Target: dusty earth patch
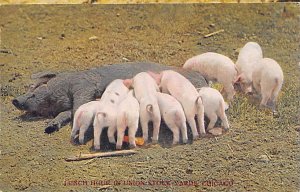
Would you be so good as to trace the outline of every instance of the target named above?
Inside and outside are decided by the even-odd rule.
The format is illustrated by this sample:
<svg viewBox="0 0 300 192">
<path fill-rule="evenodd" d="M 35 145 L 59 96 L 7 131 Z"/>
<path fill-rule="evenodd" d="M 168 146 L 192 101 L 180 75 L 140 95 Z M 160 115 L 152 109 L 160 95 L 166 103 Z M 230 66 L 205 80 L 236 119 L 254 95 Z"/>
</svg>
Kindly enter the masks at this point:
<svg viewBox="0 0 300 192">
<path fill-rule="evenodd" d="M 201 4 L 179 5 L 160 5 L 60 5 L 0 6 L 1 47 L 0 58 L 1 83 L 0 166 L 0 191 L 92 191 L 96 190 L 119 191 L 222 191 L 298 191 L 300 183 L 299 178 L 299 133 L 296 128 L 299 124 L 299 69 L 298 64 L 300 59 L 299 34 L 300 7 L 296 4 L 226 4 L 205 5 Z M 229 132 L 217 138 L 205 138 L 190 144 L 171 147 L 165 146 L 162 140 L 159 145 L 139 149 L 139 154 L 133 156 L 98 159 L 87 162 L 65 162 L 64 158 L 76 154 L 89 152 L 91 141 L 84 146 L 73 146 L 69 143 L 70 125 L 51 135 L 42 133 L 48 120 L 25 115 L 12 106 L 11 99 L 25 92 L 32 73 L 46 70 L 57 71 L 77 71 L 109 63 L 117 63 L 127 61 L 151 61 L 169 65 L 181 66 L 188 57 L 208 51 L 214 51 L 228 56 L 236 60 L 239 48 L 249 41 L 255 41 L 261 44 L 265 56 L 276 59 L 283 68 L 285 80 L 278 104 L 279 117 L 275 118 L 267 111 L 260 110 L 250 99 L 242 95 L 237 96 L 232 107 L 227 112 L 231 127 Z M 225 31 L 208 38 L 202 36 L 221 29 Z M 84 181 L 81 186 L 75 186 L 75 180 Z"/>
</svg>

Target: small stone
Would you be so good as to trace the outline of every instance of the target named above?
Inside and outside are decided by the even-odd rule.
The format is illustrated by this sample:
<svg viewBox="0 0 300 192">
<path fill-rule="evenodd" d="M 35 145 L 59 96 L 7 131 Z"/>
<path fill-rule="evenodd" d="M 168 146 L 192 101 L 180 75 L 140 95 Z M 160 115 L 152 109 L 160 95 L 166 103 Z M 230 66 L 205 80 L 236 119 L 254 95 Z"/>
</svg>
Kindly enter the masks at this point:
<svg viewBox="0 0 300 192">
<path fill-rule="evenodd" d="M 46 38 L 44 37 L 37 37 L 38 40 L 42 40 Z"/>
<path fill-rule="evenodd" d="M 96 36 L 92 36 L 88 39 L 91 41 L 98 40 L 98 37 Z"/>
<path fill-rule="evenodd" d="M 298 132 L 300 132 L 300 125 L 296 125 L 298 126 L 295 126 L 295 130 Z"/>
<path fill-rule="evenodd" d="M 193 169 L 189 167 L 189 168 L 186 169 L 186 173 L 188 174 L 192 174 L 193 173 Z"/>
<path fill-rule="evenodd" d="M 259 159 L 261 162 L 265 162 L 266 163 L 270 161 L 270 160 L 267 155 L 261 155 L 260 154 Z"/>
<path fill-rule="evenodd" d="M 120 15 L 121 14 L 117 13 L 116 16 L 119 17 Z"/>
<path fill-rule="evenodd" d="M 130 60 L 128 58 L 124 57 L 121 59 L 125 62 L 129 62 Z"/>
<path fill-rule="evenodd" d="M 215 136 L 219 136 L 222 135 L 222 128 L 218 127 L 216 127 L 214 128 L 209 130 L 208 132 L 213 135 Z"/>
<path fill-rule="evenodd" d="M 65 38 L 65 34 L 61 34 L 59 38 L 62 39 L 64 39 Z"/>
</svg>

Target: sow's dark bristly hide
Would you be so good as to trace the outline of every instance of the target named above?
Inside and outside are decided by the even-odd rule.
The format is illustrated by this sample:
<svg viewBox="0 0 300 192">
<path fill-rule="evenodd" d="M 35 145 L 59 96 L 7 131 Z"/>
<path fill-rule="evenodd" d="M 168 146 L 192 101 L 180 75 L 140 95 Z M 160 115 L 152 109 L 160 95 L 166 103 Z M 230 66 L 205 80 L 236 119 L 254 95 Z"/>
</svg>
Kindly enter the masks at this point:
<svg viewBox="0 0 300 192">
<path fill-rule="evenodd" d="M 169 69 L 174 70 L 180 73 L 190 80 L 194 86 L 198 88 L 200 87 L 207 86 L 205 79 L 198 73 L 193 71 L 188 71 L 178 67 L 167 66 L 154 63 L 138 62 L 133 63 L 126 63 L 107 65 L 80 72 L 71 72 L 55 74 L 48 72 L 44 72 L 32 75 L 32 78 L 36 80 L 36 83 L 31 87 L 27 93 L 16 98 L 12 102 L 18 109 L 38 114 L 42 116 L 52 116 L 56 118 L 49 122 L 45 130 L 46 133 L 50 133 L 59 129 L 71 121 L 72 116 L 78 108 L 81 105 L 90 101 L 95 100 L 96 97 L 100 97 L 109 83 L 115 79 L 124 79 L 131 78 L 138 73 L 144 71 L 149 71 L 158 72 Z"/>
</svg>

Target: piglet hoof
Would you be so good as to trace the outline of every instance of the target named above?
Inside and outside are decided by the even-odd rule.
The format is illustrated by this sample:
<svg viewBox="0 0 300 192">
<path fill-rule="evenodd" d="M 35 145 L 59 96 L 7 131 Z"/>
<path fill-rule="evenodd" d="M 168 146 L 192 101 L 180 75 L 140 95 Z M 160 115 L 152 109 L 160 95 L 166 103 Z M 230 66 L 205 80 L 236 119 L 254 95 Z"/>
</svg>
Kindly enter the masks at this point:
<svg viewBox="0 0 300 192">
<path fill-rule="evenodd" d="M 100 147 L 94 147 L 96 146 L 92 147 L 92 150 L 90 151 L 96 152 L 100 152 Z"/>
<path fill-rule="evenodd" d="M 172 146 L 176 146 L 179 145 L 179 141 L 174 141 L 172 144 Z"/>
<path fill-rule="evenodd" d="M 229 108 L 229 105 L 226 101 L 225 103 L 225 110 L 226 112 Z"/>
<path fill-rule="evenodd" d="M 229 130 L 229 128 L 224 128 L 224 132 L 227 133 Z"/>
<path fill-rule="evenodd" d="M 121 150 L 122 149 L 122 145 L 116 145 L 116 150 Z"/>
<path fill-rule="evenodd" d="M 73 146 L 76 146 L 81 145 L 79 143 L 74 140 L 76 139 L 71 139 L 70 142 Z"/>
<path fill-rule="evenodd" d="M 53 124 L 51 125 L 47 125 L 49 126 L 45 128 L 47 129 L 44 130 L 44 133 L 50 134 L 54 132 L 59 130 L 59 128 L 58 124 Z"/>
<path fill-rule="evenodd" d="M 182 143 L 185 144 L 189 143 L 188 142 L 188 139 L 183 139 Z"/>
<path fill-rule="evenodd" d="M 207 136 L 205 132 L 204 134 L 200 134 L 199 137 L 200 138 L 206 138 Z"/>
<path fill-rule="evenodd" d="M 266 105 L 260 104 L 259 107 L 260 110 L 264 110 L 268 108 Z"/>
<path fill-rule="evenodd" d="M 131 144 L 130 143 L 129 148 L 132 149 L 136 148 L 136 144 Z"/>
<path fill-rule="evenodd" d="M 153 145 L 158 144 L 158 140 L 152 140 L 152 143 Z"/>
<path fill-rule="evenodd" d="M 197 136 L 193 136 L 193 141 L 199 140 L 200 139 L 199 135 L 195 135 Z"/>
<path fill-rule="evenodd" d="M 149 140 L 144 138 L 144 144 L 142 145 L 146 146 L 149 145 Z"/>
<path fill-rule="evenodd" d="M 272 112 L 273 114 L 274 119 L 275 118 L 279 118 L 280 115 L 279 115 L 278 111 L 274 111 Z"/>
</svg>

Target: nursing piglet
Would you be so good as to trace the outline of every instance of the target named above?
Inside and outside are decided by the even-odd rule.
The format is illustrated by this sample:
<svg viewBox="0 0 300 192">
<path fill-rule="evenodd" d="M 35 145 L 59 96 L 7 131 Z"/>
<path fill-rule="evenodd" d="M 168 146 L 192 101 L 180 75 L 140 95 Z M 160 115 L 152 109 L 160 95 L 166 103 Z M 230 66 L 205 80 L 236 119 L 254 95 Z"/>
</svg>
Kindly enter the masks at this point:
<svg viewBox="0 0 300 192">
<path fill-rule="evenodd" d="M 80 106 L 76 111 L 74 115 L 73 128 L 72 127 L 71 138 L 71 142 L 74 143 L 75 138 L 79 131 L 79 142 L 80 144 L 84 144 L 84 136 L 87 130 L 92 123 L 93 123 L 96 112 L 100 110 L 102 108 L 107 105 L 112 105 L 117 106 L 120 101 L 123 100 L 129 90 L 124 84 L 122 79 L 116 79 L 109 84 L 105 90 L 100 100 L 94 101 L 89 102 Z"/>
<path fill-rule="evenodd" d="M 262 107 L 270 107 L 274 112 L 275 110 L 275 102 L 280 91 L 283 83 L 284 75 L 283 77 L 283 72 L 280 66 L 275 60 L 268 58 L 263 58 L 259 67 L 256 68 L 253 72 L 253 86 L 257 93 L 261 95 L 262 99 L 260 105 Z"/>
<path fill-rule="evenodd" d="M 142 128 L 143 136 L 144 141 L 147 142 L 148 140 L 148 124 L 151 120 L 153 123 L 153 133 L 152 142 L 155 143 L 158 141 L 159 130 L 161 121 L 161 116 L 157 100 L 157 93 L 159 89 L 156 83 L 152 77 L 147 73 L 145 72 L 141 72 L 134 76 L 134 77 L 135 78 L 126 80 L 127 84 L 132 86 L 134 89 L 134 93 L 136 98 L 139 102 L 140 106 L 140 120 Z"/>
<path fill-rule="evenodd" d="M 205 134 L 204 119 L 204 107 L 201 98 L 198 93 L 196 89 L 190 81 L 180 74 L 174 71 L 170 70 L 166 70 L 158 74 L 152 72 L 148 72 L 156 81 L 163 93 L 169 94 L 176 98 L 181 104 L 185 113 L 186 118 L 192 130 L 194 140 L 198 138 L 199 136 L 196 125 L 195 119 L 195 115 L 197 115 L 199 127 L 200 127 L 200 134 L 203 135 Z"/>
<path fill-rule="evenodd" d="M 207 80 L 212 81 L 216 81 L 222 84 L 223 85 L 223 89 L 225 93 L 228 100 L 228 101 L 232 100 L 235 93 L 234 88 L 234 83 L 237 78 L 237 70 L 232 60 L 226 56 L 216 53 L 211 52 L 207 52 L 191 58 L 187 60 L 183 66 L 184 69 L 190 69 L 198 72 L 206 78 Z"/>
<path fill-rule="evenodd" d="M 98 110 L 96 113 L 93 124 L 94 128 L 94 149 L 96 150 L 100 150 L 100 146 L 101 140 L 100 140 L 102 132 L 105 127 L 108 127 L 107 135 L 109 140 L 109 142 L 114 144 L 116 143 L 114 135 L 117 130 L 117 105 L 113 105 L 104 103 L 101 101 L 103 105 L 101 106 L 101 110 Z"/>
<path fill-rule="evenodd" d="M 134 96 L 133 94 L 133 90 L 131 90 L 127 95 L 125 99 L 122 101 L 118 107 L 117 118 L 117 140 L 116 149 L 121 149 L 122 147 L 123 140 L 125 131 L 128 126 L 128 132 L 130 148 L 136 148 L 135 137 L 138 128 L 139 116 L 139 104 L 137 100 Z"/>
<path fill-rule="evenodd" d="M 183 143 L 187 143 L 188 140 L 187 133 L 186 118 L 183 109 L 181 105 L 173 96 L 163 93 L 157 93 L 157 97 L 161 115 L 167 125 L 173 133 L 173 144 L 178 144 L 179 142 L 180 133 L 181 131 L 182 139 Z"/>
<path fill-rule="evenodd" d="M 246 93 L 251 93 L 252 91 L 252 74 L 255 69 L 260 66 L 260 61 L 263 57 L 262 49 L 261 48 L 259 44 L 255 42 L 247 42 L 244 47 L 240 50 L 236 64 L 238 71 L 238 77 L 235 83 L 239 83 L 243 92 Z"/>
<path fill-rule="evenodd" d="M 226 114 L 225 113 L 225 102 L 222 96 L 218 90 L 208 87 L 203 87 L 199 89 L 199 94 L 201 97 L 204 107 L 205 114 L 208 118 L 210 121 L 210 122 L 207 129 L 209 130 L 213 128 L 214 128 L 215 124 L 217 121 L 218 117 L 222 120 L 222 124 L 226 131 L 227 130 L 229 129 L 229 125 Z"/>
</svg>

